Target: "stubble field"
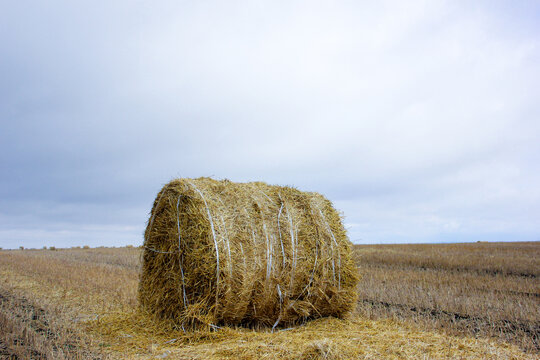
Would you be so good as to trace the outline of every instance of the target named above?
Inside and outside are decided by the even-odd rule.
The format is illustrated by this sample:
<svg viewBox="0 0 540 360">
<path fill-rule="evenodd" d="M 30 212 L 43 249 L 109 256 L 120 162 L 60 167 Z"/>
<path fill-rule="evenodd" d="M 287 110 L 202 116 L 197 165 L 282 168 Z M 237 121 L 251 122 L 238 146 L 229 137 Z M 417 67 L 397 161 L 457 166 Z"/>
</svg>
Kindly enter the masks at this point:
<svg viewBox="0 0 540 360">
<path fill-rule="evenodd" d="M 359 298 L 357 309 L 347 320 L 321 319 L 294 329 L 280 329 L 273 333 L 266 329 L 222 328 L 196 333 L 186 333 L 163 324 L 154 324 L 137 311 L 137 289 L 141 250 L 137 248 L 115 248 L 40 250 L 0 250 L 0 359 L 63 359 L 126 359 L 208 359 L 370 359 L 391 358 L 536 359 L 540 357 L 540 242 L 532 243 L 483 243 L 440 245 L 369 245 L 355 246 L 355 258 L 362 277 L 358 286 Z"/>
</svg>

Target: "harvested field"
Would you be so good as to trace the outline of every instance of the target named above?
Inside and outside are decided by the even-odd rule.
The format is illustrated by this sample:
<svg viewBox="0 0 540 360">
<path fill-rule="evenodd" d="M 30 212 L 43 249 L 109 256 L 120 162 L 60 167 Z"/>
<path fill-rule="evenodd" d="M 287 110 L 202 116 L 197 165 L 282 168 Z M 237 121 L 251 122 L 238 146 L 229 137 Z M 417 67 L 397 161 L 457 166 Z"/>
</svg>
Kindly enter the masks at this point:
<svg viewBox="0 0 540 360">
<path fill-rule="evenodd" d="M 282 328 L 273 333 L 267 329 L 256 331 L 239 327 L 225 327 L 211 331 L 188 333 L 157 325 L 135 311 L 137 307 L 137 291 L 141 250 L 136 248 L 116 248 L 0 251 L 0 328 L 0 358 L 64 358 L 212 359 L 310 359 L 391 358 L 537 359 L 540 353 L 538 346 L 540 314 L 540 282 L 538 278 L 540 243 L 483 244 L 355 246 L 354 255 L 362 276 L 358 289 L 359 299 L 356 312 L 348 319 L 320 319 L 294 329 Z"/>
<path fill-rule="evenodd" d="M 412 320 L 432 329 L 442 329 L 452 334 L 467 334 L 473 336 L 494 337 L 517 344 L 522 348 L 534 352 L 540 352 L 540 243 L 475 243 L 471 244 L 427 245 L 355 245 L 356 261 L 363 276 L 359 285 L 358 313 L 373 319 L 388 318 Z"/>
</svg>

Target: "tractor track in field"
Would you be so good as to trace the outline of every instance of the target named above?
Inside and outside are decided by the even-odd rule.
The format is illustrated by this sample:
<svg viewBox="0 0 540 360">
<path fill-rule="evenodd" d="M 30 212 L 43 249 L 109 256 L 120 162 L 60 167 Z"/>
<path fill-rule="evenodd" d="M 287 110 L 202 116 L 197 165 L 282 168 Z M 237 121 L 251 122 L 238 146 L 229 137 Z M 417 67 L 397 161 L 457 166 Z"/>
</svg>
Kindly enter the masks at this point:
<svg viewBox="0 0 540 360">
<path fill-rule="evenodd" d="M 403 318 L 436 319 L 444 323 L 448 323 L 452 327 L 471 334 L 481 336 L 490 336 L 496 334 L 503 334 L 506 339 L 523 347 L 521 341 L 524 336 L 528 338 L 532 346 L 526 346 L 523 350 L 540 352 L 540 322 L 510 320 L 506 319 L 494 320 L 489 318 L 457 313 L 439 309 L 428 308 L 396 303 L 391 303 L 368 299 L 362 299 L 358 302 L 376 308 L 382 308 L 387 313 L 395 314 L 399 317 Z"/>
<path fill-rule="evenodd" d="M 58 329 L 56 324 L 52 325 L 50 319 L 54 316 L 45 309 L 34 304 L 26 298 L 12 294 L 0 288 L 0 359 L 54 359 L 58 358 L 65 359 L 77 358 L 81 354 L 88 355 L 87 358 L 97 360 L 102 357 L 80 348 L 79 338 L 74 331 L 68 328 Z"/>
</svg>

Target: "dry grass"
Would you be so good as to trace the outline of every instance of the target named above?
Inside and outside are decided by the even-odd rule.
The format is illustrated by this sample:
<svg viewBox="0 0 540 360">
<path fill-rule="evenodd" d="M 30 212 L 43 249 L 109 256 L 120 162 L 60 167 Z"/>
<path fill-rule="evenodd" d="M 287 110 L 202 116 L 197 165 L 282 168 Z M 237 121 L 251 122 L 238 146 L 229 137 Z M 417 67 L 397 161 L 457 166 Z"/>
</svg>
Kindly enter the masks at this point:
<svg viewBox="0 0 540 360">
<path fill-rule="evenodd" d="M 138 264 L 139 252 L 123 249 L 114 256 L 115 249 L 76 250 L 71 249 L 52 252 L 48 251 L 35 250 L 21 252 L 17 251 L 3 252 L 0 261 L 0 274 L 4 271 L 4 276 L 8 286 L 16 284 L 19 280 L 15 278 L 10 281 L 10 276 L 23 276 L 30 280 L 37 280 L 49 296 L 60 300 L 64 303 L 72 301 L 82 308 L 98 313 L 121 309 L 126 310 L 136 307 L 136 299 L 138 280 Z"/>
<path fill-rule="evenodd" d="M 357 260 L 359 264 L 418 269 L 432 269 L 456 272 L 470 272 L 490 274 L 512 275 L 526 277 L 540 277 L 540 242 L 482 243 L 452 244 L 375 245 L 356 245 Z"/>
<path fill-rule="evenodd" d="M 453 334 L 464 334 L 497 338 L 518 344 L 524 349 L 535 352 L 540 350 L 540 249 L 540 243 L 477 243 L 473 244 L 431 245 L 394 245 L 356 246 L 357 263 L 364 275 L 359 285 L 359 313 L 374 319 L 390 318 L 415 320 L 432 329 L 443 328 Z"/>
<path fill-rule="evenodd" d="M 44 307 L 30 301 L 23 297 L 19 297 L 0 287 L 0 358 L 5 359 L 92 359 L 105 358 L 106 356 L 96 351 L 90 339 L 84 335 L 81 328 L 74 327 L 69 319 L 64 316 L 62 308 L 56 307 Z"/>
<path fill-rule="evenodd" d="M 150 359 L 160 358 L 191 359 L 337 359 L 420 358 L 507 359 L 538 358 L 539 353 L 533 342 L 538 338 L 540 283 L 535 274 L 540 244 L 506 244 L 375 246 L 356 247 L 356 256 L 363 275 L 359 288 L 359 313 L 346 320 L 322 319 L 291 330 L 283 329 L 274 333 L 267 330 L 256 331 L 243 328 L 224 328 L 211 331 L 188 333 L 150 322 L 148 318 L 134 311 L 136 307 L 140 249 L 136 248 L 2 251 L 0 255 L 1 333 L 6 335 L 0 339 L 0 357 L 18 353 L 20 358 L 31 358 L 39 353 L 46 358 L 60 358 L 58 354 L 67 358 L 127 358 Z M 24 308 L 21 303 L 30 304 L 48 319 L 43 327 L 30 327 L 32 317 L 16 315 L 14 308 Z M 497 321 L 506 321 L 510 324 L 526 323 L 533 325 L 529 333 L 513 328 L 506 332 L 495 333 Z M 27 327 L 25 345 L 16 349 L 17 337 L 22 336 Z M 56 338 L 46 337 L 47 331 L 61 334 Z M 504 257 L 515 257 L 516 269 L 511 269 L 511 260 Z M 521 343 L 515 340 L 518 336 L 526 339 Z M 465 262 L 459 267 L 459 258 Z"/>
</svg>

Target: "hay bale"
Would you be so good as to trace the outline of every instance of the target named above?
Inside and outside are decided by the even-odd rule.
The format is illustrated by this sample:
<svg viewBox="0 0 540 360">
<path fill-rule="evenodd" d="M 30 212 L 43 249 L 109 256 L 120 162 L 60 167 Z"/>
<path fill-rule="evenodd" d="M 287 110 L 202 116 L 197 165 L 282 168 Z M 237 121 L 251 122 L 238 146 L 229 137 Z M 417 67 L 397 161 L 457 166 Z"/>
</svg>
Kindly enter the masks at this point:
<svg viewBox="0 0 540 360">
<path fill-rule="evenodd" d="M 164 186 L 155 199 L 145 233 L 142 269 L 139 286 L 139 299 L 142 309 L 160 319 L 167 319 L 182 327 L 197 327 L 201 325 L 231 324 L 276 326 L 297 324 L 308 319 L 328 316 L 343 317 L 354 307 L 357 295 L 356 289 L 357 279 L 356 267 L 352 259 L 352 249 L 339 215 L 330 202 L 320 194 L 303 192 L 290 187 L 272 186 L 261 182 L 249 183 L 234 183 L 227 180 L 219 181 L 208 178 L 177 179 Z"/>
</svg>

